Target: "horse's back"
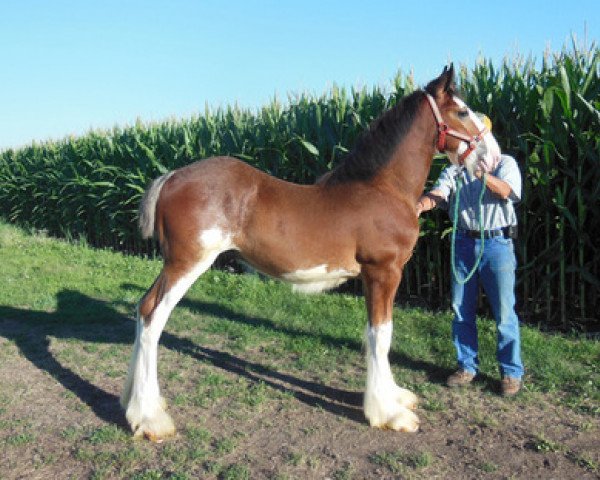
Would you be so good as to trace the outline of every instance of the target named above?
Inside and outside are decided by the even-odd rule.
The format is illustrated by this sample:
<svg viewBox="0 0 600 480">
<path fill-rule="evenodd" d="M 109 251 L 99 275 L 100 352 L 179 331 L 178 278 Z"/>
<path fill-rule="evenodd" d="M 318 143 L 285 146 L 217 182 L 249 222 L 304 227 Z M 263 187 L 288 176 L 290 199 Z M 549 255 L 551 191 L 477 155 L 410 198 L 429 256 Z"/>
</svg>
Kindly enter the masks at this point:
<svg viewBox="0 0 600 480">
<path fill-rule="evenodd" d="M 349 209 L 345 206 L 349 198 L 331 194 L 324 185 L 299 185 L 273 177 L 239 160 L 229 157 L 213 157 L 193 163 L 176 171 L 165 181 L 157 203 L 156 216 L 157 230 L 163 254 L 172 259 L 181 255 L 199 257 L 207 249 L 237 249 L 247 261 L 261 271 L 277 277 L 299 270 L 307 270 L 325 265 L 329 268 L 358 270 L 354 257 L 355 249 Z"/>
<path fill-rule="evenodd" d="M 418 227 L 407 229 L 395 212 L 402 210 L 388 192 L 370 184 L 357 182 L 330 186 L 323 182 L 313 185 L 299 185 L 275 178 L 239 160 L 229 157 L 213 157 L 189 165 L 178 170 L 165 182 L 158 202 L 156 216 L 161 247 L 168 258 L 185 257 L 201 257 L 206 250 L 219 250 L 236 249 L 251 264 L 260 271 L 279 278 L 288 278 L 292 282 L 320 277 L 329 282 L 328 274 L 335 271 L 344 272 L 340 277 L 356 276 L 360 271 L 359 263 L 377 263 L 382 259 L 396 257 L 399 244 L 407 245 L 401 250 L 411 250 Z"/>
</svg>

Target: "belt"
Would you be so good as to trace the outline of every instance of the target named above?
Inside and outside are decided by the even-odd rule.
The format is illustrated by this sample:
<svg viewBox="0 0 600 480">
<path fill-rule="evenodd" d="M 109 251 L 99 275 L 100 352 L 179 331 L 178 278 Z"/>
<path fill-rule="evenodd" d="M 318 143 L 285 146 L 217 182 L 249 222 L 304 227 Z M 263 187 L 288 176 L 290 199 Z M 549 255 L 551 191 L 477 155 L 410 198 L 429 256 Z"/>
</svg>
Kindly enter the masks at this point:
<svg viewBox="0 0 600 480">
<path fill-rule="evenodd" d="M 510 238 L 517 239 L 517 226 L 508 226 L 500 229 L 490 230 L 484 230 L 483 235 L 484 239 L 488 239 L 498 237 Z M 481 238 L 481 232 L 478 230 L 468 230 L 462 232 L 471 238 Z"/>
</svg>

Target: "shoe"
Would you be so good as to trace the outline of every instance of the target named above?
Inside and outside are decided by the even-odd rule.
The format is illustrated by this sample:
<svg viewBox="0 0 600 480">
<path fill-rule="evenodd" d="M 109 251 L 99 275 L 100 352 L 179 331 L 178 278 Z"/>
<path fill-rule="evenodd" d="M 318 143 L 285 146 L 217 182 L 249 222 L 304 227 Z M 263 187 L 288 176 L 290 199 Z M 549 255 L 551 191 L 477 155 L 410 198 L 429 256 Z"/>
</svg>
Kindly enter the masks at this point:
<svg viewBox="0 0 600 480">
<path fill-rule="evenodd" d="M 447 378 L 446 384 L 450 387 L 456 387 L 463 386 L 467 385 L 471 383 L 476 375 L 464 370 L 458 370 Z"/>
<path fill-rule="evenodd" d="M 501 395 L 504 397 L 511 397 L 516 395 L 520 391 L 521 387 L 521 380 L 517 378 L 507 376 L 502 378 L 500 386 Z"/>
</svg>

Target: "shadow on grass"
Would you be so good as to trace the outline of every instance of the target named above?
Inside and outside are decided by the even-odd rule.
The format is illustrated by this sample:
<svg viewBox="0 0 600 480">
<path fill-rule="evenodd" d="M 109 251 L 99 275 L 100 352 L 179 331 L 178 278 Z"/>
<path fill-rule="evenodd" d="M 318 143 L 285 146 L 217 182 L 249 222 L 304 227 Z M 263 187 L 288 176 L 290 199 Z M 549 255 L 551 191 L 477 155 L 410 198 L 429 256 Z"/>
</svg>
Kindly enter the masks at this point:
<svg viewBox="0 0 600 480">
<path fill-rule="evenodd" d="M 363 343 L 358 341 L 354 338 L 334 336 L 323 334 L 318 334 L 283 326 L 267 318 L 247 316 L 218 304 L 192 300 L 185 298 L 178 304 L 196 312 L 201 312 L 229 322 L 241 323 L 253 327 L 258 327 L 280 333 L 291 338 L 317 338 L 323 346 L 334 349 L 344 347 L 359 352 L 364 351 Z M 424 360 L 419 360 L 402 353 L 392 350 L 389 355 L 390 362 L 396 364 L 413 371 L 425 373 L 428 382 L 445 386 L 447 377 L 455 371 Z M 481 371 L 475 380 L 490 390 L 496 387 L 497 381 Z M 123 288 L 134 289 L 140 288 L 133 285 L 122 285 Z M 427 334 L 432 335 L 439 334 L 432 328 Z M 366 308 L 365 310 L 365 322 L 366 320 Z M 448 342 L 452 341 L 449 337 Z"/>
<path fill-rule="evenodd" d="M 50 338 L 91 342 L 133 344 L 135 325 L 130 318 L 119 313 L 110 303 L 101 301 L 72 290 L 63 290 L 57 296 L 57 308 L 56 312 L 34 311 L 0 305 L 0 335 L 14 342 L 22 354 L 39 369 L 47 372 L 66 389 L 72 392 L 102 420 L 127 428 L 127 423 L 118 401 L 118 396 L 93 384 L 59 362 L 49 349 Z M 253 382 L 261 382 L 279 391 L 290 395 L 309 406 L 316 407 L 359 423 L 365 423 L 362 411 L 362 392 L 344 390 L 305 380 L 209 347 L 198 345 L 191 341 L 165 331 L 159 340 L 164 347 L 190 356 Z M 183 299 L 180 305 L 217 317 L 225 321 L 261 327 L 292 337 L 314 337 L 318 334 L 283 327 L 268 319 L 243 315 L 217 304 Z M 426 361 L 420 361 L 393 351 L 389 359 L 413 370 L 425 372 L 431 382 L 441 383 L 450 372 Z M 362 351 L 362 344 L 354 339 L 318 335 L 319 341 L 332 348 L 346 347 L 358 351 Z M 123 285 L 128 289 L 142 291 L 137 285 Z"/>
<path fill-rule="evenodd" d="M 83 402 L 90 407 L 95 414 L 104 421 L 126 427 L 127 423 L 124 414 L 119 408 L 118 397 L 91 383 L 58 361 L 50 350 L 50 338 L 72 339 L 90 342 L 101 342 L 115 340 L 124 341 L 125 331 L 132 335 L 133 327 L 125 323 L 125 318 L 105 303 L 73 291 L 65 290 L 57 295 L 58 307 L 56 312 L 34 311 L 4 306 L 0 306 L 0 335 L 14 342 L 21 353 L 37 368 L 48 373 L 66 389 L 74 393 Z M 115 325 L 123 325 L 123 331 L 114 331 Z"/>
</svg>

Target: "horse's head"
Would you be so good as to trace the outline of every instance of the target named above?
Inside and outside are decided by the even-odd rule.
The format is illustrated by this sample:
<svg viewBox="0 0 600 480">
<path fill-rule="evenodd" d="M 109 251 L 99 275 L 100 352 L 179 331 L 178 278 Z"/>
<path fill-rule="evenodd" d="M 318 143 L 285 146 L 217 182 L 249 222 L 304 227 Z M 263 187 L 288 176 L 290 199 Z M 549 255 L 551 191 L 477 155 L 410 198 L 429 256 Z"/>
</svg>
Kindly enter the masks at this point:
<svg viewBox="0 0 600 480">
<path fill-rule="evenodd" d="M 500 160 L 500 149 L 493 135 L 482 119 L 471 110 L 456 94 L 454 75 L 454 69 L 451 64 L 449 68 L 445 67 L 441 75 L 436 79 L 430 82 L 425 89 L 438 129 L 437 149 L 441 152 L 446 152 L 451 162 L 456 165 L 465 166 L 472 174 L 478 165 L 486 171 L 492 171 Z"/>
</svg>

